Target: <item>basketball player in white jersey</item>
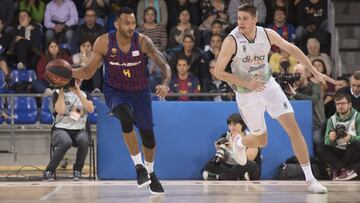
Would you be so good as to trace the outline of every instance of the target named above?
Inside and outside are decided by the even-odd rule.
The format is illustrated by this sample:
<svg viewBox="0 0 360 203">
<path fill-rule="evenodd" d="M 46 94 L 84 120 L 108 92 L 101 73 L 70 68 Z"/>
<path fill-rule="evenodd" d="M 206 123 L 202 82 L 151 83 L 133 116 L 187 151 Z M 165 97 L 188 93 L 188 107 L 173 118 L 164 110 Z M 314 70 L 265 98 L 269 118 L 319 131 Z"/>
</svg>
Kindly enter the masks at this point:
<svg viewBox="0 0 360 203">
<path fill-rule="evenodd" d="M 308 184 L 308 191 L 314 193 L 327 193 L 327 188 L 320 184 L 312 174 L 307 147 L 302 134 L 295 119 L 293 109 L 290 103 L 280 87 L 271 75 L 271 69 L 268 62 L 268 56 L 270 49 L 273 44 L 285 50 L 295 57 L 298 61 L 306 66 L 316 79 L 323 83 L 325 79 L 332 82 L 330 78 L 318 72 L 311 64 L 304 54 L 295 46 L 291 44 L 279 36 L 275 31 L 256 26 L 257 20 L 257 12 L 254 6 L 245 4 L 239 7 L 238 14 L 238 25 L 226 38 L 223 43 L 215 68 L 215 73 L 216 77 L 229 83 L 234 89 L 239 110 L 252 135 L 237 139 L 233 147 L 237 152 L 236 160 L 242 165 L 246 165 L 246 155 L 245 151 L 246 147 L 264 147 L 267 143 L 267 128 L 265 123 L 264 112 L 266 111 L 270 114 L 272 118 L 277 119 L 290 137 L 294 152 L 301 165 Z M 232 60 L 231 64 L 232 74 L 224 71 L 230 60 Z"/>
</svg>

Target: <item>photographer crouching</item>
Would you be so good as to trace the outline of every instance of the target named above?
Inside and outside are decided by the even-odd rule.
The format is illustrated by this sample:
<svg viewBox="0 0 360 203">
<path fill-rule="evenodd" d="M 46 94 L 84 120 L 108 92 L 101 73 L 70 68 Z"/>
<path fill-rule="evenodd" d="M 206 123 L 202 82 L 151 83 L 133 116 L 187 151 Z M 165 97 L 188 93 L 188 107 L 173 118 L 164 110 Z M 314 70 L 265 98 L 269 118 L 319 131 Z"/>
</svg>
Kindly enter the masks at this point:
<svg viewBox="0 0 360 203">
<path fill-rule="evenodd" d="M 351 99 L 350 95 L 337 92 L 334 96 L 336 108 L 336 113 L 328 119 L 326 128 L 324 145 L 319 148 L 318 155 L 321 161 L 330 166 L 330 178 L 333 180 L 351 180 L 358 176 L 360 169 L 360 114 L 356 110 L 352 108 Z"/>
<path fill-rule="evenodd" d="M 232 146 L 236 139 L 237 140 L 238 136 L 246 136 L 245 131 L 247 127 L 240 114 L 234 113 L 228 117 L 227 122 L 228 127 L 229 131 L 223 134 L 220 139 L 215 142 L 216 153 L 214 157 L 208 162 L 204 168 L 202 173 L 204 180 L 259 180 L 261 176 L 261 159 L 260 155 L 261 151 L 260 148 L 246 148 L 246 155 L 248 160 L 246 165 L 242 166 L 238 164 L 237 159 L 237 154 Z"/>
<path fill-rule="evenodd" d="M 77 79 L 73 79 L 70 85 L 56 90 L 53 99 L 53 106 L 55 118 L 54 125 L 52 131 L 51 141 L 55 148 L 53 155 L 44 173 L 43 180 L 46 181 L 53 181 L 56 169 L 67 151 L 68 151 L 72 145 L 78 148 L 76 157 L 76 161 L 73 168 L 73 179 L 78 181 L 81 177 L 81 172 L 88 152 L 89 140 L 86 129 L 86 125 L 88 113 L 92 113 L 94 110 L 94 106 L 92 101 L 88 99 L 86 93 L 80 90 L 81 80 Z"/>
</svg>

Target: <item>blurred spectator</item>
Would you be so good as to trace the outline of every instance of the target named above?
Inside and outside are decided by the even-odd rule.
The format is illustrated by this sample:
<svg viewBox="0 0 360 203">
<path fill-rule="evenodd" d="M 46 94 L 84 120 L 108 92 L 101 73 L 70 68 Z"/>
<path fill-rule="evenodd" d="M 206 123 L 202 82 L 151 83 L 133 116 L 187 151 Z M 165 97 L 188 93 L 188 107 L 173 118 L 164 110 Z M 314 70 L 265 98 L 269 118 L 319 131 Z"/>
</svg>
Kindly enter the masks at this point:
<svg viewBox="0 0 360 203">
<path fill-rule="evenodd" d="M 321 145 L 323 143 L 323 139 L 322 128 L 325 121 L 325 115 L 324 108 L 323 95 L 321 95 L 320 85 L 313 83 L 308 80 L 307 74 L 307 70 L 304 65 L 300 64 L 296 64 L 294 68 L 294 73 L 300 75 L 300 80 L 295 81 L 293 85 L 287 85 L 290 88 L 283 90 L 295 100 L 311 100 L 313 108 L 313 139 L 315 146 Z"/>
<path fill-rule="evenodd" d="M 169 86 L 170 90 L 170 93 L 178 93 L 182 94 L 191 93 L 199 93 L 200 91 L 200 84 L 198 78 L 189 72 L 190 66 L 187 59 L 183 57 L 179 57 L 181 58 L 178 58 L 176 67 L 177 69 L 177 73 L 173 75 Z M 180 101 L 184 101 L 197 100 L 197 98 L 193 97 L 185 96 L 181 96 L 179 97 L 174 97 L 174 100 Z"/>
<path fill-rule="evenodd" d="M 145 8 L 143 17 L 144 19 L 144 24 L 139 27 L 138 26 L 138 31 L 146 35 L 152 40 L 154 44 L 158 49 L 159 51 L 164 52 L 167 46 L 167 33 L 164 25 L 157 24 L 155 20 L 156 16 L 156 10 L 152 7 L 149 7 Z M 161 76 L 160 69 L 154 62 L 149 59 L 148 58 L 149 62 L 148 64 L 149 76 L 149 80 L 151 92 L 155 92 L 155 86 L 161 83 Z"/>
<path fill-rule="evenodd" d="M 336 111 L 336 107 L 335 103 L 334 96 L 330 95 L 328 95 L 325 100 L 324 102 L 325 106 L 325 115 L 326 119 L 327 119 L 334 114 L 335 114 Z M 348 78 L 343 76 L 340 76 L 336 78 L 335 91 L 336 92 L 340 89 L 346 87 L 348 87 L 350 83 Z"/>
<path fill-rule="evenodd" d="M 218 20 L 214 20 L 212 23 L 211 27 L 211 31 L 204 31 L 202 34 L 201 44 L 201 48 L 205 51 L 207 51 L 210 47 L 210 42 L 213 35 L 222 35 L 220 36 L 224 37 L 224 31 L 222 22 Z"/>
<path fill-rule="evenodd" d="M 42 55 L 38 63 L 36 68 L 37 80 L 33 81 L 32 86 L 35 92 L 44 94 L 44 96 L 49 96 L 53 94 L 53 91 L 49 88 L 49 84 L 46 80 L 44 75 L 45 73 L 45 68 L 48 63 L 49 62 L 54 59 L 60 58 L 65 60 L 71 63 L 71 59 L 70 58 L 66 53 L 62 53 L 62 51 L 60 48 L 59 43 L 55 40 L 51 40 L 53 41 L 50 41 L 46 49 L 45 54 L 42 54 Z"/>
<path fill-rule="evenodd" d="M 102 22 L 100 23 L 99 21 L 98 23 L 103 26 L 106 24 L 107 17 L 107 13 L 109 9 L 109 0 L 84 0 L 83 7 L 85 11 L 85 16 L 88 9 L 92 9 L 95 11 L 96 15 L 96 17 L 100 18 Z"/>
<path fill-rule="evenodd" d="M 350 80 L 350 85 L 349 87 L 345 87 L 338 90 L 340 92 L 351 95 L 351 99 L 352 105 L 353 108 L 360 112 L 360 71 L 356 71 L 351 75 Z"/>
<path fill-rule="evenodd" d="M 269 63 L 273 73 L 277 74 L 284 73 L 293 73 L 293 69 L 294 67 L 297 63 L 296 59 L 283 49 L 279 49 L 279 53 L 276 52 L 271 55 L 269 61 Z"/>
<path fill-rule="evenodd" d="M 167 0 L 168 8 L 168 13 L 172 15 L 169 15 L 168 18 L 168 22 L 167 27 L 169 28 L 173 28 L 171 27 L 176 26 L 179 21 L 178 16 L 179 16 L 179 12 L 185 9 L 189 11 L 191 15 L 190 18 L 190 23 L 197 26 L 200 25 L 201 21 L 197 4 L 189 2 L 189 0 Z"/>
<path fill-rule="evenodd" d="M 273 20 L 273 22 L 267 26 L 277 32 L 281 37 L 290 42 L 295 42 L 296 36 L 295 31 L 295 27 L 291 24 L 287 22 L 286 21 L 286 17 L 287 15 L 285 9 L 281 7 L 277 7 L 274 13 Z M 279 49 L 276 45 L 272 45 L 271 51 L 272 50 L 273 52 L 277 52 L 280 50 Z"/>
<path fill-rule="evenodd" d="M 302 0 L 299 4 L 297 12 L 297 19 L 300 25 L 297 27 L 296 32 L 298 39 L 302 39 L 302 38 L 306 33 L 310 33 L 314 32 L 318 29 L 320 29 L 327 32 L 328 31 L 327 18 L 327 1 L 325 0 Z"/>
<path fill-rule="evenodd" d="M 176 26 L 172 27 L 170 31 L 168 44 L 168 48 L 175 48 L 182 44 L 184 36 L 189 34 L 193 36 L 195 41 L 194 47 L 198 47 L 200 43 L 200 33 L 197 26 L 191 24 L 189 20 L 190 20 L 190 14 L 188 10 L 184 9 L 185 10 L 180 11 L 178 16 L 179 22 Z"/>
<path fill-rule="evenodd" d="M 177 62 L 180 57 L 185 57 L 187 60 L 190 66 L 190 72 L 197 76 L 198 78 L 200 75 L 200 61 L 201 53 L 198 49 L 194 48 L 194 37 L 191 35 L 186 35 L 183 39 L 183 48 L 182 48 L 178 51 L 174 52 L 170 55 L 169 64 L 171 69 L 174 74 L 177 72 L 176 66 Z"/>
<path fill-rule="evenodd" d="M 144 21 L 144 24 L 139 26 L 138 29 L 139 32 L 144 34 L 150 38 L 158 49 L 159 51 L 163 52 L 166 50 L 167 44 L 167 35 L 166 30 L 164 25 L 157 24 L 155 18 L 156 20 L 157 11 L 152 7 L 147 7 L 144 11 L 143 17 Z"/>
<path fill-rule="evenodd" d="M 203 83 L 202 90 L 202 92 L 207 93 L 231 93 L 233 92 L 231 88 L 227 83 L 216 78 L 214 74 L 216 59 L 214 59 L 210 61 L 209 66 L 209 71 L 211 75 L 211 78 L 206 78 Z M 215 96 L 217 97 L 213 97 L 203 98 L 203 100 L 215 101 L 219 102 L 220 101 L 230 101 L 234 100 L 233 96 Z"/>
<path fill-rule="evenodd" d="M 206 79 L 212 78 L 211 77 L 209 70 L 209 65 L 212 60 L 216 59 L 220 51 L 223 39 L 221 35 L 217 34 L 213 34 L 210 41 L 210 46 L 209 50 L 205 52 L 201 55 L 200 66 L 200 73 L 199 78 L 201 82 L 202 85 L 204 81 Z"/>
<path fill-rule="evenodd" d="M 268 24 L 272 22 L 273 21 L 273 17 L 277 8 L 279 8 L 279 7 L 284 9 L 286 14 L 287 14 L 286 19 L 286 21 L 295 26 L 295 25 L 299 24 L 297 22 L 297 16 L 296 12 L 297 6 L 301 0 L 266 0 L 264 1 L 267 7 L 267 22 Z"/>
<path fill-rule="evenodd" d="M 11 33 L 13 30 L 12 23 L 13 25 L 14 15 L 15 14 L 14 1 L 12 0 L 1 0 L 0 3 L 0 18 L 2 19 L 4 27 L 5 32 Z"/>
<path fill-rule="evenodd" d="M 359 153 L 360 149 L 360 116 L 359 112 L 352 108 L 352 103 L 350 95 L 339 92 L 335 94 L 336 112 L 328 119 L 326 128 L 324 145 L 320 146 L 318 150 L 318 155 L 321 161 L 330 166 L 331 175 L 330 176 L 332 180 L 350 180 L 358 176 L 360 172 L 360 157 Z"/>
<path fill-rule="evenodd" d="M 201 25 L 199 26 L 199 30 L 204 31 L 209 31 L 211 30 L 211 26 L 214 21 L 217 20 L 221 22 L 223 26 L 227 26 L 229 23 L 228 19 L 228 15 L 226 13 L 225 5 L 223 1 L 224 0 L 212 0 L 211 2 L 211 6 L 207 11 L 209 12 L 205 14 L 204 13 L 202 14 L 207 16 L 205 20 L 203 20 Z"/>
<path fill-rule="evenodd" d="M 2 19 L 0 17 L 0 71 L 1 69 L 6 77 L 8 75 L 10 71 L 8 66 L 7 63 L 6 53 L 8 50 L 12 37 L 10 33 L 5 32 L 5 26 Z"/>
<path fill-rule="evenodd" d="M 231 0 L 229 4 L 228 9 L 229 20 L 231 24 L 235 24 L 237 23 L 238 15 L 238 9 L 240 5 L 245 4 L 250 4 L 256 7 L 258 12 L 258 24 L 263 25 L 267 24 L 266 23 L 266 20 L 267 12 L 265 4 L 263 0 Z"/>
<path fill-rule="evenodd" d="M 84 67 L 88 64 L 93 53 L 93 43 L 91 39 L 87 38 L 81 38 L 80 43 L 80 53 L 74 54 L 72 57 L 72 62 L 75 67 Z M 102 78 L 101 69 L 98 68 L 92 78 L 88 80 L 83 80 L 82 83 L 81 89 L 86 91 L 89 92 L 95 93 L 99 93 L 101 92 L 102 82 Z"/>
<path fill-rule="evenodd" d="M 19 10 L 26 10 L 30 13 L 31 17 L 32 20 L 40 25 L 42 25 L 42 23 L 44 16 L 45 8 L 45 4 L 44 0 L 20 0 L 19 6 Z"/>
<path fill-rule="evenodd" d="M 74 34 L 72 48 L 72 53 L 74 53 L 78 51 L 79 50 L 80 40 L 86 38 L 84 39 L 89 39 L 93 44 L 97 38 L 101 35 L 106 32 L 103 26 L 97 23 L 96 22 L 96 14 L 95 10 L 90 8 L 86 10 L 84 19 L 85 23 L 77 27 Z"/>
<path fill-rule="evenodd" d="M 116 13 L 120 8 L 121 7 L 128 7 L 135 12 L 137 9 L 139 0 L 111 0 L 109 1 L 110 7 L 110 12 L 112 13 Z"/>
<path fill-rule="evenodd" d="M 331 97 L 330 95 L 334 95 L 335 91 L 335 85 L 327 81 L 326 84 L 320 84 L 321 86 L 324 97 L 324 102 L 326 105 L 327 101 L 331 98 L 327 98 L 328 96 Z M 328 75 L 326 70 L 324 61 L 320 59 L 315 59 L 312 61 L 312 65 L 320 72 L 326 75 Z M 312 76 L 314 75 L 310 74 L 311 76 L 310 80 L 314 83 L 320 83 Z"/>
<path fill-rule="evenodd" d="M 20 69 L 26 68 L 31 69 L 35 69 L 36 65 L 38 61 L 38 57 L 41 52 L 42 36 L 41 27 L 36 23 L 32 23 L 32 19 L 29 12 L 26 10 L 21 10 L 18 15 L 19 23 L 14 32 L 15 39 L 14 40 L 14 53 L 17 59 L 17 68 Z"/>
<path fill-rule="evenodd" d="M 168 21 L 168 11 L 167 6 L 164 0 L 140 0 L 137 7 L 137 23 L 138 25 L 142 25 L 144 23 L 142 18 L 145 8 L 150 7 L 154 7 L 156 10 L 157 11 L 156 22 L 159 24 L 166 26 Z"/>
<path fill-rule="evenodd" d="M 78 23 L 78 15 L 75 4 L 70 0 L 53 0 L 46 5 L 44 23 L 46 30 L 45 36 L 46 38 L 46 44 L 48 44 L 52 39 L 56 38 L 59 42 L 62 47 L 67 49 L 71 51 L 71 46 L 74 30 Z"/>
<path fill-rule="evenodd" d="M 331 75 L 333 66 L 330 57 L 325 53 L 321 53 L 320 50 L 320 42 L 315 38 L 309 38 L 307 42 L 307 48 L 308 54 L 307 56 L 310 61 L 314 60 L 315 59 L 321 59 L 323 62 L 324 60 L 327 75 Z"/>
</svg>

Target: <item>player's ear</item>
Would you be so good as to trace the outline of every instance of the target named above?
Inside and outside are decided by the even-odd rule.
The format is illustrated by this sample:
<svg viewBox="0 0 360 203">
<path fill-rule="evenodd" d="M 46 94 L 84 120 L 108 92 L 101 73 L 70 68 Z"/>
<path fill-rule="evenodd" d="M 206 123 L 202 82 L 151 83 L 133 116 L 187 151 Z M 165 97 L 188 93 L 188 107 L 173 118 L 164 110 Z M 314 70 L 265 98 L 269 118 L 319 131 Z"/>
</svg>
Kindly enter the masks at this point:
<svg viewBox="0 0 360 203">
<path fill-rule="evenodd" d="M 114 22 L 114 26 L 117 30 L 119 26 L 119 24 L 116 19 Z"/>
</svg>

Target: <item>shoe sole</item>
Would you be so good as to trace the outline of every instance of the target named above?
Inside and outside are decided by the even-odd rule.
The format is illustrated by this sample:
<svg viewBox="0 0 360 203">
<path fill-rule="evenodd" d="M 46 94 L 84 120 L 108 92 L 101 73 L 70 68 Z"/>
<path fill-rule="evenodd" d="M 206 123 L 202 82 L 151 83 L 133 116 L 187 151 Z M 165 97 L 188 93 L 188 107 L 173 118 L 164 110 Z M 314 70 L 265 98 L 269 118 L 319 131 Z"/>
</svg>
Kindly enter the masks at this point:
<svg viewBox="0 0 360 203">
<path fill-rule="evenodd" d="M 164 192 L 155 192 L 153 191 L 149 188 L 150 193 L 153 195 L 163 195 L 166 193 Z"/>
<path fill-rule="evenodd" d="M 352 174 L 347 177 L 342 179 L 338 178 L 334 179 L 337 181 L 343 181 L 350 180 L 358 176 L 356 175 L 358 174 L 354 173 Z"/>
<path fill-rule="evenodd" d="M 150 185 L 151 184 L 151 180 L 149 180 L 145 182 L 140 185 L 138 185 L 138 188 L 141 189 L 145 187 Z"/>
</svg>

